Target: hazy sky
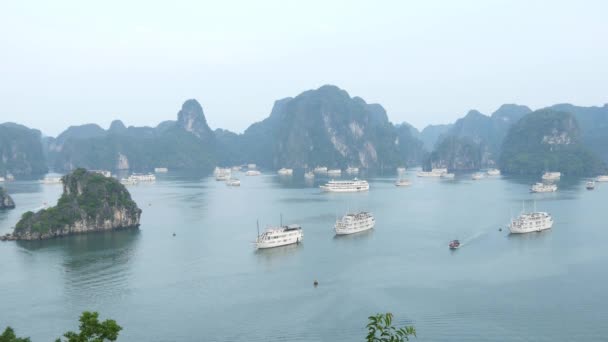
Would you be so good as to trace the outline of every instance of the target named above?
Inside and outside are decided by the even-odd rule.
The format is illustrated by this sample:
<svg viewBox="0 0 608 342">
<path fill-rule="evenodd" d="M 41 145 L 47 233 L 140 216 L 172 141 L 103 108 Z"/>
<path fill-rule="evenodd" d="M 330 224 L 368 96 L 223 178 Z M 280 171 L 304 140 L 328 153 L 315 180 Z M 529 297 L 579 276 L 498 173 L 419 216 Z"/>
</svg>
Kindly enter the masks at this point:
<svg viewBox="0 0 608 342">
<path fill-rule="evenodd" d="M 174 119 L 184 99 L 195 98 L 201 102 L 210 126 L 242 132 L 249 124 L 267 117 L 275 100 L 326 84 L 334 84 L 368 101 L 383 104 L 392 122 L 407 121 L 420 128 L 430 123 L 451 122 L 473 108 L 489 114 L 503 103 L 520 103 L 535 108 L 563 102 L 585 105 L 602 105 L 608 101 L 608 1 L 334 1 L 75 1 L 8 1 L 0 3 L 0 122 L 14 121 L 40 129 L 47 135 L 56 135 L 69 125 L 95 122 L 107 128 L 112 119 L 120 118 L 128 125 L 154 125 L 163 120 Z"/>
</svg>

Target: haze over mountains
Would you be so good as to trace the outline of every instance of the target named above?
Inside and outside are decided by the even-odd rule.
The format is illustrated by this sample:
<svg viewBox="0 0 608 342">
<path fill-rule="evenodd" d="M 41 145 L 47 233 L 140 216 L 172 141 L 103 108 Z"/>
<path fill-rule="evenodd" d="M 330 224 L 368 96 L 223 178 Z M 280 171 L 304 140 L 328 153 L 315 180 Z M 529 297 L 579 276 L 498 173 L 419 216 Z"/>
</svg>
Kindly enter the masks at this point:
<svg viewBox="0 0 608 342">
<path fill-rule="evenodd" d="M 319 165 L 341 168 L 352 166 L 374 169 L 393 169 L 399 166 L 447 167 L 455 171 L 468 171 L 488 167 L 504 167 L 507 173 L 530 174 L 549 168 L 562 168 L 565 173 L 585 175 L 602 171 L 608 159 L 608 107 L 580 107 L 568 104 L 560 104 L 545 108 L 542 116 L 523 105 L 505 104 L 488 116 L 473 109 L 453 124 L 429 126 L 420 131 L 407 123 L 391 123 L 385 109 L 379 104 L 370 104 L 360 97 L 352 97 L 345 91 L 335 86 L 327 85 L 318 89 L 306 91 L 294 97 L 277 100 L 267 118 L 250 126 L 243 134 L 237 134 L 220 128 L 212 130 L 207 123 L 202 106 L 195 100 L 187 100 L 177 114 L 177 119 L 162 122 L 155 127 L 128 127 L 116 119 L 107 130 L 95 124 L 71 126 L 58 136 L 41 138 L 40 132 L 15 124 L 0 124 L 0 173 L 20 176 L 44 173 L 47 167 L 61 173 L 81 167 L 92 169 L 150 171 L 156 167 L 166 167 L 173 170 L 188 169 L 209 170 L 215 166 L 254 163 L 265 169 L 277 169 L 281 167 L 310 168 Z M 580 167 L 565 169 L 563 161 L 572 159 L 572 152 L 583 157 L 576 160 Z M 556 121 L 564 120 L 566 114 L 569 125 L 558 125 Z M 535 150 L 537 154 L 523 157 L 526 150 Z M 536 120 L 521 120 L 532 115 Z M 551 139 L 558 136 L 564 139 Z M 533 136 L 539 139 L 529 140 Z"/>
</svg>

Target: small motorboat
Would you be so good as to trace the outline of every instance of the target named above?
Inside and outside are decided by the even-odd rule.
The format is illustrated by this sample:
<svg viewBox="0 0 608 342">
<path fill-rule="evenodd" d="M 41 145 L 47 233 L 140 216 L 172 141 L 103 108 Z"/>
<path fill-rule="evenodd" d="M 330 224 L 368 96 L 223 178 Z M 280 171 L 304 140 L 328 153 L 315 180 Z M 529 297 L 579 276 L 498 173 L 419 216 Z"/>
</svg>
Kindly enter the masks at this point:
<svg viewBox="0 0 608 342">
<path fill-rule="evenodd" d="M 452 249 L 458 249 L 460 247 L 460 243 L 459 240 L 452 240 L 449 244 L 449 248 Z"/>
<path fill-rule="evenodd" d="M 595 188 L 595 183 L 594 181 L 590 181 L 586 183 L 586 189 L 589 190 L 594 190 Z"/>
</svg>

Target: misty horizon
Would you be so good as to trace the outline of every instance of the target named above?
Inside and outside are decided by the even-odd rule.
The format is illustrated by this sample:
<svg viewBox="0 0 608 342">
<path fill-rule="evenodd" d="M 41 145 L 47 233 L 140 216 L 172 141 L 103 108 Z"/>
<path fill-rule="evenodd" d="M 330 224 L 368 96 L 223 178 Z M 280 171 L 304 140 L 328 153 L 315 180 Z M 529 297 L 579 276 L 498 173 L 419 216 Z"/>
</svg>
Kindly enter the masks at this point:
<svg viewBox="0 0 608 342">
<path fill-rule="evenodd" d="M 597 38 L 608 35 L 608 25 L 604 19 L 608 4 L 601 1 L 589 1 L 582 4 L 542 1 L 533 3 L 500 1 L 489 3 L 469 1 L 455 3 L 433 2 L 420 3 L 310 2 L 305 5 L 271 0 L 257 4 L 238 2 L 229 4 L 215 3 L 181 2 L 167 6 L 138 2 L 93 5 L 67 1 L 58 3 L 7 3 L 0 14 L 0 29 L 10 33 L 0 37 L 4 52 L 0 57 L 1 122 L 14 121 L 55 136 L 68 126 L 93 123 L 106 127 L 114 118 L 134 126 L 152 126 L 164 120 L 172 119 L 184 99 L 195 98 L 203 105 L 210 126 L 242 133 L 250 124 L 267 118 L 274 100 L 290 97 L 325 84 L 334 84 L 368 102 L 381 104 L 395 123 L 407 122 L 420 130 L 427 125 L 453 122 L 472 108 L 488 114 L 504 103 L 517 103 L 536 109 L 559 103 L 571 103 L 582 106 L 600 106 L 607 102 L 608 47 L 597 43 Z"/>
</svg>

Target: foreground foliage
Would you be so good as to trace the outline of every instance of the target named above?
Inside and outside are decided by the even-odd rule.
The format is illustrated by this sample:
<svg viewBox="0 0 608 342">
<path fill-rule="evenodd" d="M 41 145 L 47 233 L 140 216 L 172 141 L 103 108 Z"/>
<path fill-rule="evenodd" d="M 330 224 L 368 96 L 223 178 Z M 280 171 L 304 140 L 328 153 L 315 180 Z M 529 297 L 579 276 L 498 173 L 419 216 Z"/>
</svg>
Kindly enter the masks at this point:
<svg viewBox="0 0 608 342">
<path fill-rule="evenodd" d="M 409 341 L 410 336 L 416 337 L 416 332 L 414 327 L 410 326 L 399 328 L 393 327 L 392 322 L 393 315 L 389 313 L 384 314 L 378 314 L 369 317 L 369 322 L 367 326 L 368 332 L 366 339 L 367 342 L 400 342 Z"/>
</svg>

